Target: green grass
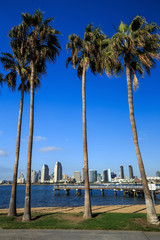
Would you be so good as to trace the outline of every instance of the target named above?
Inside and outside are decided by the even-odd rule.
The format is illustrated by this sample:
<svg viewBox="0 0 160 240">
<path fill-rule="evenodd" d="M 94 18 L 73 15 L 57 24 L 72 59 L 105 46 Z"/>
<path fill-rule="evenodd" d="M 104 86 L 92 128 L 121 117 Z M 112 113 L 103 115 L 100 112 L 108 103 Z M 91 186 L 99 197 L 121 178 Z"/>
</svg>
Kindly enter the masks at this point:
<svg viewBox="0 0 160 240">
<path fill-rule="evenodd" d="M 112 230 L 128 230 L 151 231 L 160 231 L 160 227 L 154 227 L 148 224 L 147 225 L 146 214 L 137 213 L 104 213 L 94 214 L 92 219 L 87 220 L 83 219 L 83 214 L 73 214 L 51 213 L 33 213 L 31 222 L 22 222 L 22 214 L 20 214 L 16 217 L 8 217 L 4 214 L 0 214 L 0 227 L 4 229 L 79 229 Z"/>
</svg>

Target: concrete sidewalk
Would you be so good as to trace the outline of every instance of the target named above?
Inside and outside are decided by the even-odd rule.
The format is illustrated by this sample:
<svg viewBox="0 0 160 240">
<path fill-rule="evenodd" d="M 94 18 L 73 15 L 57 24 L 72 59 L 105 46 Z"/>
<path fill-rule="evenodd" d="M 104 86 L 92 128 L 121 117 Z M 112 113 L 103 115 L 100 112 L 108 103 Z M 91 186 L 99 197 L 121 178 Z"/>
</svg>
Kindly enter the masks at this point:
<svg viewBox="0 0 160 240">
<path fill-rule="evenodd" d="M 29 240 L 34 239 L 41 240 L 45 239 L 46 240 L 89 240 L 139 240 L 160 240 L 160 231 L 159 233 L 155 232 L 150 232 L 130 231 L 116 231 L 86 230 L 44 230 L 40 229 L 34 230 L 4 230 L 0 229 L 0 239 L 7 240 Z"/>
</svg>

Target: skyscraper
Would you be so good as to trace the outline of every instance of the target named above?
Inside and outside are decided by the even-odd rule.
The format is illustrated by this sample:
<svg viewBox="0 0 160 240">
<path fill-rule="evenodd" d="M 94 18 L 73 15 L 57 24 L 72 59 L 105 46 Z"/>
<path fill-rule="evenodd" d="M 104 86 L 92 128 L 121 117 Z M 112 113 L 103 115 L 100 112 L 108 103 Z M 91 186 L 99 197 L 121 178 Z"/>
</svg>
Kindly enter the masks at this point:
<svg viewBox="0 0 160 240">
<path fill-rule="evenodd" d="M 95 170 L 89 170 L 89 182 L 96 182 L 97 180 L 97 171 Z"/>
<path fill-rule="evenodd" d="M 103 170 L 102 177 L 102 181 L 104 182 L 108 182 L 108 174 L 107 170 Z"/>
<path fill-rule="evenodd" d="M 43 164 L 45 165 L 42 166 L 41 177 L 41 181 L 42 183 L 48 180 L 49 180 L 49 169 L 48 165 Z"/>
<path fill-rule="evenodd" d="M 129 179 L 133 179 L 134 177 L 133 173 L 133 169 L 131 165 L 129 165 Z"/>
<path fill-rule="evenodd" d="M 124 179 L 124 170 L 123 166 L 120 166 L 120 178 L 123 179 Z"/>
<path fill-rule="evenodd" d="M 38 181 L 38 176 L 36 171 L 32 170 L 31 173 L 31 183 L 34 183 Z"/>
<path fill-rule="evenodd" d="M 118 175 L 113 172 L 111 172 L 111 178 L 113 179 Z"/>
<path fill-rule="evenodd" d="M 20 171 L 19 178 L 24 178 L 24 174 L 21 172 Z"/>
<path fill-rule="evenodd" d="M 160 177 L 160 171 L 156 171 L 156 177 Z"/>
<path fill-rule="evenodd" d="M 54 182 L 57 182 L 61 180 L 62 178 L 62 166 L 60 162 L 56 162 L 54 169 Z"/>
<path fill-rule="evenodd" d="M 84 168 L 82 168 L 82 179 L 81 179 L 83 183 L 85 181 L 84 170 Z"/>
<path fill-rule="evenodd" d="M 108 178 L 108 182 L 111 182 L 111 170 L 109 168 L 107 171 Z"/>
<path fill-rule="evenodd" d="M 102 179 L 103 182 L 111 182 L 111 173 L 110 169 L 106 169 L 108 170 L 103 170 Z"/>
<path fill-rule="evenodd" d="M 40 169 L 37 173 L 37 181 L 40 182 L 41 182 L 41 173 Z"/>
<path fill-rule="evenodd" d="M 81 180 L 81 176 L 80 171 L 75 171 L 74 174 L 74 179 L 77 181 L 75 182 L 80 182 Z"/>
</svg>

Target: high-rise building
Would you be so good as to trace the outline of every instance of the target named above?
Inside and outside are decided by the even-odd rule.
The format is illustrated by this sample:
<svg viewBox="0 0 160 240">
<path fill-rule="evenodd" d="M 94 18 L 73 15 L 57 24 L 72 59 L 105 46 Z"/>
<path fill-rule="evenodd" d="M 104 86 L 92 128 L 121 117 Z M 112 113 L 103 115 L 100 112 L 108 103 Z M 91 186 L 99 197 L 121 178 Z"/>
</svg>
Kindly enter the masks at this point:
<svg viewBox="0 0 160 240">
<path fill-rule="evenodd" d="M 41 181 L 42 183 L 49 180 L 49 169 L 48 165 L 44 164 L 42 167 L 41 176 Z"/>
<path fill-rule="evenodd" d="M 123 166 L 120 166 L 120 178 L 123 179 L 124 179 L 124 170 Z"/>
<path fill-rule="evenodd" d="M 160 171 L 156 171 L 156 177 L 160 177 Z"/>
<path fill-rule="evenodd" d="M 58 181 L 62 180 L 62 166 L 60 162 L 56 162 L 54 169 L 54 182 L 58 182 Z"/>
<path fill-rule="evenodd" d="M 31 183 L 34 183 L 38 181 L 38 176 L 36 171 L 32 170 L 31 173 Z"/>
<path fill-rule="evenodd" d="M 133 172 L 133 168 L 130 164 L 129 167 L 129 179 L 133 179 L 134 177 Z"/>
<path fill-rule="evenodd" d="M 19 178 L 24 178 L 24 174 L 21 172 L 20 171 Z"/>
<path fill-rule="evenodd" d="M 37 180 L 40 184 L 41 180 L 41 173 L 40 169 L 37 173 Z"/>
<path fill-rule="evenodd" d="M 20 171 L 19 178 L 17 179 L 17 183 L 24 184 L 25 182 L 24 174 L 21 172 Z"/>
<path fill-rule="evenodd" d="M 89 182 L 96 182 L 97 180 L 97 171 L 95 170 L 89 170 Z"/>
<path fill-rule="evenodd" d="M 74 174 L 74 178 L 76 182 L 80 182 L 81 180 L 81 176 L 80 171 L 75 171 Z"/>
<path fill-rule="evenodd" d="M 99 182 L 100 183 L 102 179 L 101 177 L 101 173 L 97 173 L 97 182 Z"/>
<path fill-rule="evenodd" d="M 102 177 L 102 181 L 105 182 L 111 182 L 111 173 L 110 169 L 106 169 L 108 170 L 103 170 Z"/>
<path fill-rule="evenodd" d="M 102 177 L 102 181 L 104 182 L 108 182 L 108 174 L 107 170 L 103 170 Z"/>
<path fill-rule="evenodd" d="M 85 180 L 84 172 L 84 168 L 82 168 L 82 176 L 81 181 L 84 182 Z"/>
<path fill-rule="evenodd" d="M 111 178 L 114 179 L 117 175 L 113 172 L 111 172 Z"/>
<path fill-rule="evenodd" d="M 67 181 L 68 179 L 68 175 L 67 174 L 63 174 L 63 180 Z"/>
<path fill-rule="evenodd" d="M 109 169 L 107 170 L 108 178 L 108 182 L 111 182 L 111 170 Z"/>
</svg>

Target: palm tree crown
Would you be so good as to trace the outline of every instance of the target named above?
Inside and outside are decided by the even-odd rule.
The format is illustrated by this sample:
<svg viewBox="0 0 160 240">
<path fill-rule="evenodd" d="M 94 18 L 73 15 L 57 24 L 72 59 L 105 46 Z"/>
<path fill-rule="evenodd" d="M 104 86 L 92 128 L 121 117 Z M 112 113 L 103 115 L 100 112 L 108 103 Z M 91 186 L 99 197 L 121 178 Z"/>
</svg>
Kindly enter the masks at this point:
<svg viewBox="0 0 160 240">
<path fill-rule="evenodd" d="M 61 49 L 57 35 L 61 33 L 60 32 L 55 30 L 50 24 L 53 19 L 54 18 L 48 18 L 45 20 L 43 20 L 43 16 L 41 11 L 40 10 L 36 10 L 35 14 L 33 16 L 28 13 L 23 13 L 22 16 L 23 20 L 23 24 L 27 29 L 28 27 L 28 40 L 27 44 L 29 53 L 28 56 L 28 60 L 34 62 L 34 64 L 41 65 L 45 64 L 44 60 L 45 61 L 47 60 L 51 62 L 55 62 L 57 54 L 58 56 L 59 54 L 59 50 Z"/>
<path fill-rule="evenodd" d="M 102 53 L 101 49 L 105 46 L 107 38 L 105 34 L 103 34 L 103 33 L 99 27 L 95 28 L 94 28 L 92 24 L 87 25 L 87 26 L 85 30 L 84 37 L 83 39 L 79 36 L 75 34 L 71 34 L 69 37 L 69 42 L 67 45 L 67 49 L 72 52 L 71 53 L 71 57 L 69 57 L 68 56 L 66 65 L 68 66 L 69 62 L 70 63 L 72 67 L 77 68 L 77 72 L 79 78 L 80 77 L 82 76 L 83 67 L 85 63 L 87 69 L 90 65 L 90 68 L 92 73 L 94 74 L 98 72 L 98 73 L 102 73 L 104 69 L 104 67 L 102 59 Z"/>
<path fill-rule="evenodd" d="M 132 77 L 133 75 L 133 84 L 134 88 L 138 85 L 138 81 L 136 75 L 136 73 L 140 74 L 143 78 L 145 69 L 147 73 L 150 74 L 150 70 L 155 64 L 155 59 L 159 59 L 160 37 L 157 33 L 158 27 L 155 23 L 147 23 L 145 19 L 140 16 L 136 16 L 133 20 L 129 26 L 121 21 L 121 23 L 118 28 L 118 32 L 115 34 L 113 36 L 110 43 L 110 49 L 115 57 L 120 60 L 122 59 L 124 62 L 125 68 L 128 64 L 130 71 Z"/>
</svg>

